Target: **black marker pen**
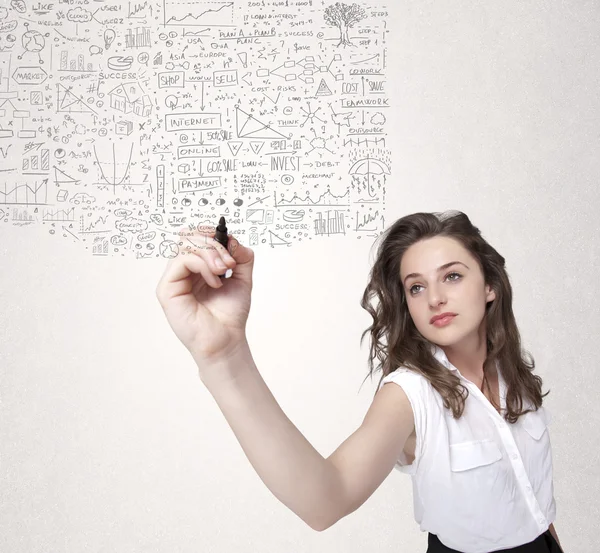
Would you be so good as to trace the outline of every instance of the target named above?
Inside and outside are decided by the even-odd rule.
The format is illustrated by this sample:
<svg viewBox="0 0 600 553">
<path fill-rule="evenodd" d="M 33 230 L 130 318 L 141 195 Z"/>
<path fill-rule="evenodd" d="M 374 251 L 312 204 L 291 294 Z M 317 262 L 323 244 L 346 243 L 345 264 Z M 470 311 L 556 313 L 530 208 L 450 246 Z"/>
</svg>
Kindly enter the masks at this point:
<svg viewBox="0 0 600 553">
<path fill-rule="evenodd" d="M 215 229 L 215 235 L 214 239 L 222 245 L 226 250 L 228 246 L 228 238 L 226 225 L 224 216 L 222 216 L 219 221 L 218 225 Z M 224 277 L 226 273 L 218 276 L 222 278 Z"/>
</svg>

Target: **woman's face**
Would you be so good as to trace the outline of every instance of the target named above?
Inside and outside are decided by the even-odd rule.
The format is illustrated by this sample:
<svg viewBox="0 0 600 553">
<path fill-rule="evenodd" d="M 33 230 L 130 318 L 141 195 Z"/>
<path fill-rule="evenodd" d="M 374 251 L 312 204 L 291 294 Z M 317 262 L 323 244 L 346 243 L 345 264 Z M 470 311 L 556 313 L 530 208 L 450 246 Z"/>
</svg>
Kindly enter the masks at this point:
<svg viewBox="0 0 600 553">
<path fill-rule="evenodd" d="M 481 325 L 484 318 L 486 304 L 495 299 L 495 293 L 484 281 L 483 274 L 476 259 L 455 239 L 443 236 L 438 236 L 420 241 L 412 245 L 405 253 L 401 261 L 400 272 L 401 283 L 405 292 L 409 312 L 417 329 L 425 339 L 440 346 L 453 346 L 466 339 L 480 336 Z M 438 327 L 431 322 L 432 317 L 446 312 L 456 313 L 447 325 Z"/>
</svg>

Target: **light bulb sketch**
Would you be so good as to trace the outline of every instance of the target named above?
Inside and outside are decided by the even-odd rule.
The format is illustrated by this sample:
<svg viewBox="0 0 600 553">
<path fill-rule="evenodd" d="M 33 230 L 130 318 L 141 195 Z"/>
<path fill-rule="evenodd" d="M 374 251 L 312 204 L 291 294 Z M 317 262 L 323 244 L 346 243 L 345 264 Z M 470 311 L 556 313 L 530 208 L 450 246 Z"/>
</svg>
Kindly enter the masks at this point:
<svg viewBox="0 0 600 553">
<path fill-rule="evenodd" d="M 106 29 L 104 33 L 105 50 L 109 50 L 110 47 L 114 40 L 116 36 L 115 30 L 111 29 Z"/>
<path fill-rule="evenodd" d="M 368 3 L 351 0 L 315 2 L 311 17 L 319 12 L 321 33 L 314 33 L 303 10 L 289 12 L 282 2 L 270 2 L 269 16 L 282 21 L 276 30 L 255 27 L 267 12 L 260 2 L 246 2 L 242 11 L 232 0 L 137 0 L 95 9 L 106 0 L 62 0 L 55 22 L 49 29 L 50 4 L 26 0 L 0 0 L 0 224 L 39 222 L 29 209 L 40 209 L 39 223 L 72 224 L 72 232 L 93 255 L 171 256 L 178 246 L 160 245 L 174 230 L 188 227 L 192 218 L 212 220 L 213 210 L 250 229 L 249 242 L 255 246 L 284 246 L 316 236 L 346 235 L 351 228 L 361 237 L 374 237 L 385 222 L 377 210 L 384 205 L 391 169 L 391 152 L 384 147 L 391 119 L 386 71 L 385 10 L 367 8 Z M 297 232 L 277 226 L 281 219 L 287 223 L 302 223 Z M 76 193 L 98 198 L 93 202 L 71 200 Z M 250 200 L 242 206 L 238 197 L 242 188 Z M 329 210 L 323 217 L 305 206 Z"/>
</svg>

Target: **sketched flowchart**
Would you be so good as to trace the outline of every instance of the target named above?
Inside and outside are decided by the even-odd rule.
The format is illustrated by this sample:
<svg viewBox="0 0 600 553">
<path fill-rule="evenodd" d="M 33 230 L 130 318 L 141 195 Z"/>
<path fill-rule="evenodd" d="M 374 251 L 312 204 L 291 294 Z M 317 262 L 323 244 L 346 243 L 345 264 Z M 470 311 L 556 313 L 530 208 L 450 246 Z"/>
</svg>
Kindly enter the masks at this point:
<svg viewBox="0 0 600 553">
<path fill-rule="evenodd" d="M 107 255 L 125 250 L 140 258 L 175 255 L 179 248 L 177 231 L 224 214 L 232 231 L 247 227 L 249 244 L 288 247 L 298 240 L 335 235 L 375 235 L 384 228 L 386 185 L 392 169 L 386 144 L 389 102 L 386 84 L 387 36 L 387 3 L 289 0 L 232 1 L 134 0 L 121 4 L 52 4 L 31 6 L 20 0 L 0 10 L 0 224 L 47 225 L 60 230 L 55 237 L 76 240 L 93 255 Z M 303 233 L 289 232 L 290 224 L 302 226 Z"/>
</svg>

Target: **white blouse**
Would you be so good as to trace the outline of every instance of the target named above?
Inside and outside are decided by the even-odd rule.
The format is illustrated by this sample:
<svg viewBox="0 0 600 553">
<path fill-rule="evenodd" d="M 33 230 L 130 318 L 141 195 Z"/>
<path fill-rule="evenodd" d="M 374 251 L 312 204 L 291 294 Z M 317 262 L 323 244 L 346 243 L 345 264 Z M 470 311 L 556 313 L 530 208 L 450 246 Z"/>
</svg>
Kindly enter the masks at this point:
<svg viewBox="0 0 600 553">
<path fill-rule="evenodd" d="M 416 436 L 415 461 L 409 465 L 403 453 L 394 467 L 412 476 L 414 516 L 422 532 L 435 533 L 444 545 L 465 553 L 484 553 L 518 546 L 532 541 L 547 530 L 556 517 L 556 506 L 554 498 L 552 453 L 548 427 L 551 415 L 543 405 L 538 411 L 522 415 L 514 425 L 505 421 L 477 386 L 462 376 L 440 347 L 432 344 L 432 351 L 437 360 L 456 373 L 469 391 L 462 418 L 453 419 L 452 412 L 444 407 L 442 398 L 425 377 L 402 366 L 383 378 L 379 388 L 391 381 L 401 386 L 410 400 L 414 413 Z M 506 383 L 498 369 L 501 412 L 506 413 Z M 526 408 L 534 407 L 529 400 L 523 400 Z"/>
</svg>

